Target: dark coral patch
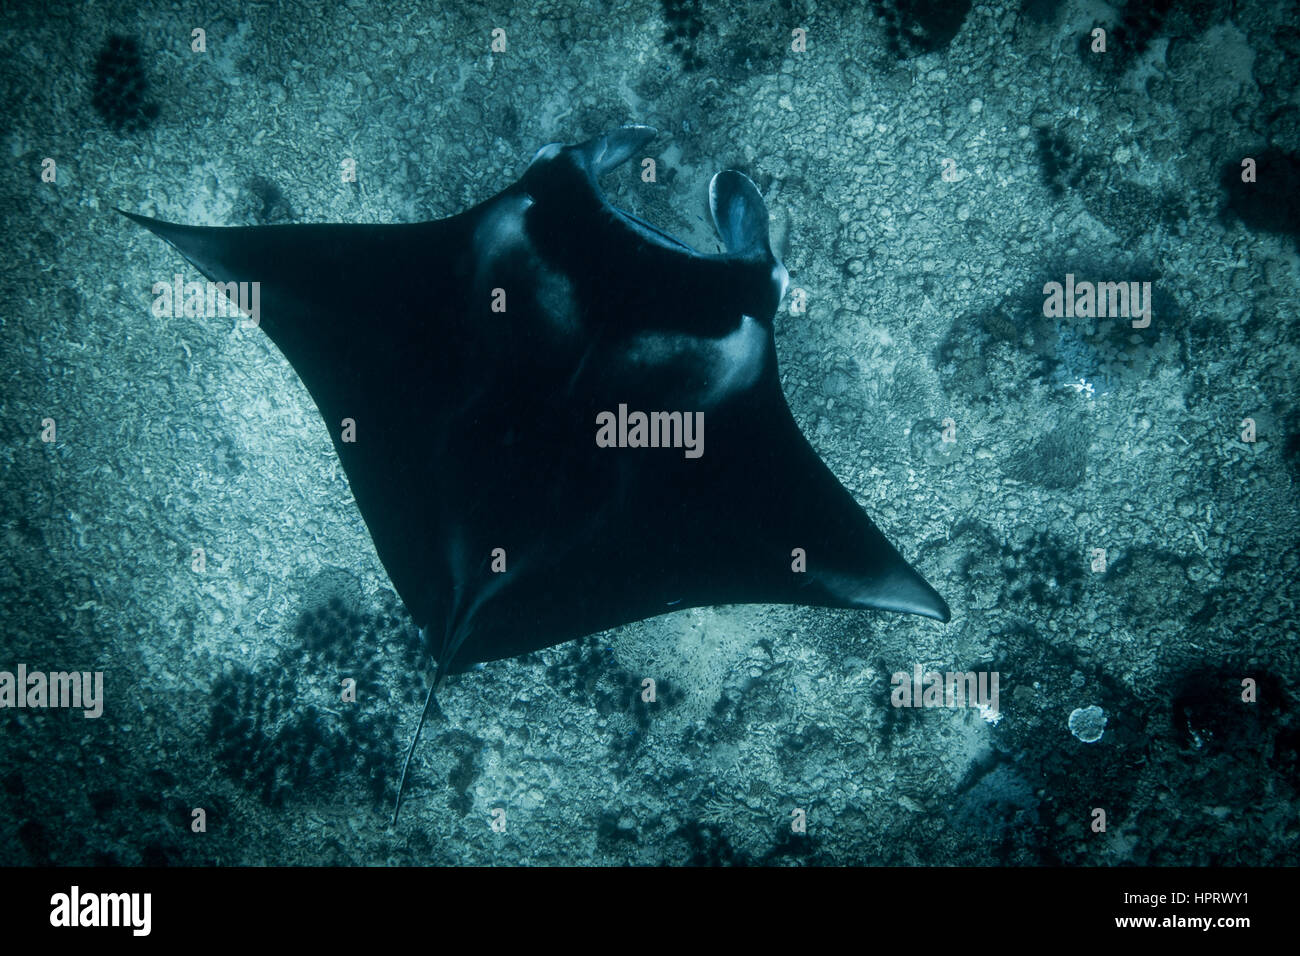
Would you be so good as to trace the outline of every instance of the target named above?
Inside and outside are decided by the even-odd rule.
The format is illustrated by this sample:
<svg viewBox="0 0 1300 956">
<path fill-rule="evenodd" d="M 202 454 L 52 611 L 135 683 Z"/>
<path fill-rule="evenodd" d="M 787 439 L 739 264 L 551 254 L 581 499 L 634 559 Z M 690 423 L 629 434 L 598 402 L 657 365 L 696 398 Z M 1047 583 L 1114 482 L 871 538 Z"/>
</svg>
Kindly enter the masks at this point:
<svg viewBox="0 0 1300 956">
<path fill-rule="evenodd" d="M 1227 194 L 1222 213 L 1240 221 L 1249 229 L 1287 235 L 1300 243 L 1300 155 L 1269 147 L 1249 155 L 1255 162 L 1254 182 L 1243 182 L 1244 169 L 1240 160 L 1226 164 L 1221 170 L 1221 183 Z"/>
<path fill-rule="evenodd" d="M 97 58 L 94 69 L 94 108 L 109 125 L 120 132 L 136 132 L 149 126 L 158 115 L 158 105 L 147 100 L 148 85 L 137 43 L 131 38 L 116 35 L 110 36 Z"/>
<path fill-rule="evenodd" d="M 970 0 L 873 0 L 873 8 L 884 23 L 890 49 L 901 60 L 945 49 L 959 31 L 972 6 Z"/>
</svg>

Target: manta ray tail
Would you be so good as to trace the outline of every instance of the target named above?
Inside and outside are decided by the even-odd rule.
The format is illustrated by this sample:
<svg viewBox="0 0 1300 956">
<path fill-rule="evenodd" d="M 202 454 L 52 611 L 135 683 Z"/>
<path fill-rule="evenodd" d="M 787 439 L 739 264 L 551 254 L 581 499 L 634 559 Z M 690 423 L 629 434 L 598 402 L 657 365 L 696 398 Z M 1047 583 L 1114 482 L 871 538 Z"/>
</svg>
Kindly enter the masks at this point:
<svg viewBox="0 0 1300 956">
<path fill-rule="evenodd" d="M 437 703 L 435 693 L 445 681 L 446 673 L 445 668 L 437 668 L 437 672 L 430 684 L 417 727 L 413 735 L 404 760 L 395 801 L 392 825 L 396 826 L 409 765 L 423 728 L 431 711 L 441 716 L 441 711 Z"/>
</svg>

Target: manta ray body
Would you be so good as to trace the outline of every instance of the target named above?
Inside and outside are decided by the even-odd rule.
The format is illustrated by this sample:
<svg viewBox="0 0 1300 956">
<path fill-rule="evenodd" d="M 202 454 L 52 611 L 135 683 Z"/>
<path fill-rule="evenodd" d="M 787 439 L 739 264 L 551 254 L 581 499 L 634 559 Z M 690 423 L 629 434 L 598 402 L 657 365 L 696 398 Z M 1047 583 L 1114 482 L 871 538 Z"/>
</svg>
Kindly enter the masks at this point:
<svg viewBox="0 0 1300 956">
<path fill-rule="evenodd" d="M 125 213 L 173 246 L 212 282 L 260 284 L 260 323 L 308 388 L 329 430 L 362 517 L 393 584 L 422 632 L 441 676 L 680 608 L 741 603 L 778 603 L 905 612 L 948 621 L 947 604 L 886 539 L 801 435 L 780 389 L 773 326 L 789 275 L 770 247 L 768 209 L 753 182 L 735 170 L 717 173 L 708 190 L 712 217 L 725 252 L 706 255 L 606 202 L 597 180 L 641 151 L 656 131 L 631 125 L 577 145 L 543 146 L 516 183 L 458 216 L 411 225 L 334 224 L 215 228 L 173 224 Z"/>
</svg>

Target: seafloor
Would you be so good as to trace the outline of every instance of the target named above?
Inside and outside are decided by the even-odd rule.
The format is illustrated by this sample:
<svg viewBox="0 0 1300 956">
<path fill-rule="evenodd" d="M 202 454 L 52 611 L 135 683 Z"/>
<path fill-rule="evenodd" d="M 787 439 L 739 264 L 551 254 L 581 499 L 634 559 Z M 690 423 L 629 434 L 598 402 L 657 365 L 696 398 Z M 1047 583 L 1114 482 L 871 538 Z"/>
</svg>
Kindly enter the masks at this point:
<svg viewBox="0 0 1300 956">
<path fill-rule="evenodd" d="M 0 864 L 292 863 L 1249 864 L 1297 863 L 1297 634 L 1300 447 L 1296 331 L 1300 179 L 1300 47 L 1292 4 L 1190 0 L 1112 6 L 1087 0 L 994 3 L 639 0 L 583 3 L 214 3 L 203 6 L 78 2 L 8 3 L 0 14 L 0 195 L 5 253 L 0 259 L 0 668 L 103 670 L 105 713 L 0 709 Z M 115 207 L 194 224 L 414 221 L 453 215 L 511 183 L 542 143 L 584 139 L 629 121 L 657 126 L 655 184 L 631 165 L 602 184 L 617 204 L 711 252 L 705 186 L 719 168 L 745 170 L 767 197 L 779 252 L 809 308 L 777 315 L 776 337 L 786 397 L 814 448 L 954 610 L 951 624 L 886 614 L 759 606 L 683 611 L 452 678 L 416 751 L 400 822 L 388 824 L 397 773 L 423 697 L 425 661 L 355 508 L 323 423 L 293 371 L 259 331 L 151 315 L 151 283 L 187 269 L 172 250 L 112 212 Z M 893 709 L 889 675 L 914 667 L 999 672 L 998 721 L 968 709 Z M 1152 323 L 1044 317 L 1042 286 L 1066 278 L 1152 282 Z M 1093 704 L 1106 712 L 1103 738 L 1086 744 L 1067 726 L 1070 713 Z M 338 704 L 339 675 L 358 675 L 360 703 Z M 1095 25 L 1110 31 L 1105 55 L 1088 49 Z M 655 704 L 639 698 L 645 676 L 659 681 Z M 356 159 L 358 182 L 340 182 L 343 159 Z M 1257 181 L 1240 181 L 1244 157 L 1256 159 Z"/>
</svg>

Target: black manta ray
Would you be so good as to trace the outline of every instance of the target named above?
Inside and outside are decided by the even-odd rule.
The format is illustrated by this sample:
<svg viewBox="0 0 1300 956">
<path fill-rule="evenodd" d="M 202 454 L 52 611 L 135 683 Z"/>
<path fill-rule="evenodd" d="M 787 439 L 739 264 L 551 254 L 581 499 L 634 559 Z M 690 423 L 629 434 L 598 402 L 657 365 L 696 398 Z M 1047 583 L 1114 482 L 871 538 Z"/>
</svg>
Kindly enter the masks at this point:
<svg viewBox="0 0 1300 956">
<path fill-rule="evenodd" d="M 753 182 L 734 170 L 717 173 L 709 187 L 710 208 L 725 254 L 705 255 L 605 201 L 597 179 L 633 156 L 656 134 L 646 126 L 627 126 L 579 145 L 550 144 L 539 151 L 518 182 L 464 213 L 438 221 L 393 225 L 293 225 L 203 229 L 125 214 L 167 241 L 211 281 L 260 283 L 260 324 L 301 377 L 323 416 L 378 554 L 436 661 L 438 677 L 681 608 L 742 603 L 779 603 L 906 612 L 948 621 L 949 607 L 886 539 L 801 435 L 780 389 L 772 325 L 789 276 L 769 246 L 767 207 Z"/>
</svg>

